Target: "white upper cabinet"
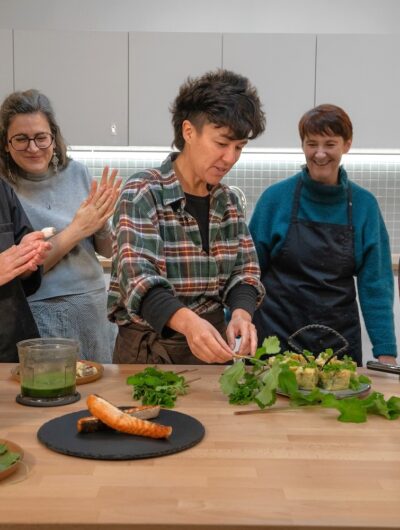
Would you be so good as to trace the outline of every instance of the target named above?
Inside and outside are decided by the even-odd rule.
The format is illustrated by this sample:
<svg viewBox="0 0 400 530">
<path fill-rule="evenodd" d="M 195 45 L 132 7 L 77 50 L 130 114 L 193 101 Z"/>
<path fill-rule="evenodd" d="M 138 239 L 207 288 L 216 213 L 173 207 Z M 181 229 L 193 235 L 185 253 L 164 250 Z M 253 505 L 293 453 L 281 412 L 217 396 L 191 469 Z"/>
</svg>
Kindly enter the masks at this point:
<svg viewBox="0 0 400 530">
<path fill-rule="evenodd" d="M 49 97 L 53 105 L 63 135 L 69 145 L 127 145 L 128 141 L 128 34 L 121 32 L 57 31 L 34 31 L 16 30 L 14 38 L 15 84 L 17 90 L 37 88 Z"/>
<path fill-rule="evenodd" d="M 2 102 L 6 96 L 10 94 L 13 90 L 13 63 L 12 40 L 12 30 L 0 30 L 0 63 L 1 67 L 0 84 L 0 102 Z"/>
<path fill-rule="evenodd" d="M 315 70 L 315 53 L 316 35 L 280 34 L 223 34 L 223 67 L 246 76 L 257 88 L 267 116 L 267 128 L 264 134 L 255 140 L 249 143 L 249 147 L 284 148 L 300 147 L 297 125 L 302 114 L 314 105 Z"/>
<path fill-rule="evenodd" d="M 316 104 L 331 103 L 341 106 L 349 115 L 353 123 L 354 131 L 353 147 L 368 148 L 400 148 L 400 135 L 399 131 L 400 111 L 400 35 L 320 35 L 317 40 Z"/>
<path fill-rule="evenodd" d="M 195 33 L 141 33 L 131 32 L 129 36 L 129 144 L 140 146 L 169 146 L 173 140 L 173 130 L 169 109 L 178 93 L 179 87 L 189 76 L 193 77 L 222 66 L 222 38 L 220 34 Z"/>
</svg>

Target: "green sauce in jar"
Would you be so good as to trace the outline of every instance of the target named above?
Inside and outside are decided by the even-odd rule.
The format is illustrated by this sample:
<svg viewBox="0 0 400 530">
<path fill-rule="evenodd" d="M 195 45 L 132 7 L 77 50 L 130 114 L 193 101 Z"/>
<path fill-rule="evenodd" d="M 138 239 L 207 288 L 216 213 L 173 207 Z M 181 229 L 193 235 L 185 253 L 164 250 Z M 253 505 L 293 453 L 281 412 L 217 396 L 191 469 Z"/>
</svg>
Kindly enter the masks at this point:
<svg viewBox="0 0 400 530">
<path fill-rule="evenodd" d="M 75 391 L 75 378 L 73 373 L 57 372 L 51 372 L 43 374 L 38 374 L 31 380 L 27 378 L 24 378 L 21 388 L 21 392 L 23 396 L 35 398 L 54 398 L 61 397 L 73 394 Z"/>
</svg>

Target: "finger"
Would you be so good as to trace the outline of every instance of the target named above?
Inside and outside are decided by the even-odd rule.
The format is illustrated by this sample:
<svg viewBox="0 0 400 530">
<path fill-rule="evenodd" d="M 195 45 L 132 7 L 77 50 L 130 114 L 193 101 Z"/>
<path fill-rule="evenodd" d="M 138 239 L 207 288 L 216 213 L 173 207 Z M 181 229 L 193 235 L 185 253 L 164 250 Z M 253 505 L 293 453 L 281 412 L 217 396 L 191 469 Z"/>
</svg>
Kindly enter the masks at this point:
<svg viewBox="0 0 400 530">
<path fill-rule="evenodd" d="M 23 261 L 27 261 L 31 258 L 30 257 L 34 256 L 37 251 L 37 250 L 35 246 L 31 246 L 27 247 L 21 248 L 17 258 L 15 262 L 18 263 L 22 263 Z"/>
<path fill-rule="evenodd" d="M 256 329 L 253 325 L 250 336 L 250 353 L 253 357 L 255 354 L 257 349 L 258 343 L 258 338 Z"/>
<path fill-rule="evenodd" d="M 122 177 L 119 177 L 114 184 L 114 186 L 113 187 L 115 192 L 119 194 L 121 185 L 122 185 Z"/>
<path fill-rule="evenodd" d="M 28 244 L 32 243 L 36 241 L 43 240 L 44 238 L 44 234 L 40 231 L 34 231 L 25 235 L 21 240 L 20 245 Z"/>
<path fill-rule="evenodd" d="M 114 187 L 116 178 L 118 173 L 118 169 L 113 169 L 107 183 L 108 188 L 109 187 Z"/>
<path fill-rule="evenodd" d="M 31 269 L 30 268 L 30 263 L 29 261 L 18 267 L 13 271 L 14 273 L 13 277 L 17 277 Z"/>
<path fill-rule="evenodd" d="M 93 199 L 97 192 L 98 186 L 98 184 L 96 180 L 92 180 L 90 189 L 89 194 L 86 200 L 84 201 L 83 201 L 82 205 L 86 205 L 93 201 Z"/>
<path fill-rule="evenodd" d="M 231 349 L 234 350 L 235 345 L 236 341 L 236 337 L 237 335 L 235 331 L 234 326 L 229 323 L 226 331 L 227 339 L 227 341 Z"/>
<path fill-rule="evenodd" d="M 107 184 L 108 174 L 109 170 L 109 166 L 105 165 L 103 169 L 101 178 L 100 182 L 100 186 L 106 186 Z"/>
<path fill-rule="evenodd" d="M 106 190 L 106 191 L 98 200 L 95 205 L 97 210 L 98 210 L 100 216 L 104 216 L 110 209 L 113 203 L 113 197 L 112 190 Z"/>
<path fill-rule="evenodd" d="M 214 337 L 215 341 L 215 345 L 213 345 L 211 351 L 214 358 L 214 362 L 218 362 L 223 363 L 232 360 L 233 354 L 232 350 L 224 340 L 221 336 L 219 337 Z"/>
</svg>

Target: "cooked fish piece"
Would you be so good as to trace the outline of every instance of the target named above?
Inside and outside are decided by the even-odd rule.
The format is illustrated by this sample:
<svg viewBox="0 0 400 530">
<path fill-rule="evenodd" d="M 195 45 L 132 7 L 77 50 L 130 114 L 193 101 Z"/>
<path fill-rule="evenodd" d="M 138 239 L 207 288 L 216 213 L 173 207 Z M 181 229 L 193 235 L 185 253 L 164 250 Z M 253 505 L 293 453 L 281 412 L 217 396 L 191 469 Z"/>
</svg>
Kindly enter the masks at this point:
<svg viewBox="0 0 400 530">
<path fill-rule="evenodd" d="M 146 406 L 126 407 L 117 407 L 122 411 L 130 415 L 143 420 L 147 419 L 151 419 L 157 417 L 160 411 L 160 406 L 144 405 Z M 102 431 L 106 430 L 110 430 L 111 428 L 99 419 L 94 416 L 89 416 L 81 418 L 77 421 L 77 428 L 78 432 L 85 433 Z"/>
<path fill-rule="evenodd" d="M 87 396 L 87 406 L 92 415 L 96 417 L 112 428 L 120 432 L 141 436 L 155 438 L 168 438 L 172 432 L 172 427 L 162 425 L 137 418 L 125 413 L 103 398 L 94 394 Z"/>
</svg>

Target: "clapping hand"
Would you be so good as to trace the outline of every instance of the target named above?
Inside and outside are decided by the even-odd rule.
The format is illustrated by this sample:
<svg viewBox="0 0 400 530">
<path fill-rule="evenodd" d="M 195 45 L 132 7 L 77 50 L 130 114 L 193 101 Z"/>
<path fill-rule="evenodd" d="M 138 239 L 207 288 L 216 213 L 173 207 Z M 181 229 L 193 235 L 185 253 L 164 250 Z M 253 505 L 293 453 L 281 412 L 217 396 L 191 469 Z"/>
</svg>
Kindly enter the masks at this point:
<svg viewBox="0 0 400 530">
<path fill-rule="evenodd" d="M 99 184 L 95 179 L 92 183 L 90 192 L 88 197 L 80 206 L 76 213 L 72 223 L 75 224 L 82 234 L 82 238 L 87 237 L 102 229 L 104 225 L 113 213 L 116 202 L 118 198 L 122 179 L 117 177 L 117 170 L 113 169 L 109 177 L 109 168 L 105 165 Z"/>
<path fill-rule="evenodd" d="M 1 253 L 0 254 L 0 285 L 4 285 L 18 276 L 26 276 L 37 269 L 44 261 L 52 245 L 44 240 L 43 232 L 38 231 L 30 233 L 23 237 L 21 241 L 18 245 L 14 245 Z"/>
</svg>

